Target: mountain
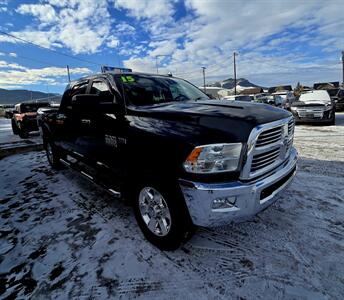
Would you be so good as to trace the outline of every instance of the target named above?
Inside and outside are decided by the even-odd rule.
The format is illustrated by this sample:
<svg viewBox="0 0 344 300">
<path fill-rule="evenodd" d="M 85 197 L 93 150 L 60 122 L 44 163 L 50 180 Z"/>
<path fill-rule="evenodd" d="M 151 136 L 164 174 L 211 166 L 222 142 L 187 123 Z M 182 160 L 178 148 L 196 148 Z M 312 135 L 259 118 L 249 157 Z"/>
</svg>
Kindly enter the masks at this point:
<svg viewBox="0 0 344 300">
<path fill-rule="evenodd" d="M 0 89 L 0 104 L 16 104 L 24 101 L 41 99 L 43 98 L 47 98 L 47 100 L 51 100 L 58 101 L 61 96 L 61 95 L 54 93 L 46 93 L 38 91 L 20 90 L 12 90 Z"/>
<path fill-rule="evenodd" d="M 208 86 L 217 87 L 221 87 L 227 89 L 233 89 L 234 87 L 234 79 L 230 78 L 222 81 L 218 81 L 211 84 L 206 85 Z M 244 78 L 240 78 L 238 79 L 237 80 L 237 86 L 246 87 L 244 88 L 255 87 L 261 87 L 257 85 L 252 83 L 246 79 Z"/>
</svg>

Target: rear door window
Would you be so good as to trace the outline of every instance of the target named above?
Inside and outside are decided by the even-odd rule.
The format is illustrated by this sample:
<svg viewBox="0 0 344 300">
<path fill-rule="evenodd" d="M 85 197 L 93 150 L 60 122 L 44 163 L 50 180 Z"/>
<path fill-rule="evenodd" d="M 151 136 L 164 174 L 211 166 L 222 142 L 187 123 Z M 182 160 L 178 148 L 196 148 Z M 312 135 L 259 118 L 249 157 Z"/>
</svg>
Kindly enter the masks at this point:
<svg viewBox="0 0 344 300">
<path fill-rule="evenodd" d="M 95 94 L 100 96 L 102 102 L 111 102 L 111 104 L 114 100 L 114 95 L 112 94 L 108 85 L 105 81 L 100 80 L 96 80 L 92 82 L 92 85 L 90 90 L 90 94 Z"/>
</svg>

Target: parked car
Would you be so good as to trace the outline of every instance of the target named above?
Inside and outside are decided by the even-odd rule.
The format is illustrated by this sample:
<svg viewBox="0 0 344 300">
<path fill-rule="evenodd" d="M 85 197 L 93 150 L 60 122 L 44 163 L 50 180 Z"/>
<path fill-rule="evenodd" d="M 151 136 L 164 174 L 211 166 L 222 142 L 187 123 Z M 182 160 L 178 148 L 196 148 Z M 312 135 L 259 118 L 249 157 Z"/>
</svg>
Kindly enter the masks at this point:
<svg viewBox="0 0 344 300">
<path fill-rule="evenodd" d="M 278 91 L 272 94 L 274 96 L 279 96 L 282 98 L 278 100 L 280 101 L 281 100 L 283 101 L 278 105 L 281 107 L 286 109 L 290 109 L 290 108 L 292 104 L 295 100 L 295 96 L 294 96 L 293 92 L 289 91 Z"/>
<path fill-rule="evenodd" d="M 314 122 L 325 123 L 331 125 L 335 125 L 335 105 L 331 98 L 326 90 L 314 90 L 301 94 L 298 100 L 292 104 L 291 109 L 295 119 L 296 123 L 316 123 Z"/>
<path fill-rule="evenodd" d="M 343 111 L 344 109 L 344 90 L 343 88 L 339 88 L 341 89 L 338 89 L 336 94 L 330 98 L 335 102 L 336 111 Z"/>
<path fill-rule="evenodd" d="M 15 108 L 6 108 L 4 111 L 4 117 L 8 119 L 11 119 L 13 117 L 14 109 Z"/>
<path fill-rule="evenodd" d="M 30 132 L 34 131 L 38 131 L 38 128 L 36 118 L 37 114 L 37 110 L 41 107 L 49 106 L 49 102 L 25 102 L 14 105 L 16 106 L 13 112 L 11 122 L 13 134 L 18 135 L 22 138 L 27 138 Z"/>
<path fill-rule="evenodd" d="M 279 95 L 268 95 L 264 96 L 256 97 L 255 102 L 259 103 L 263 103 L 267 104 L 281 108 L 283 108 L 283 104 L 284 102 L 283 98 Z"/>
<path fill-rule="evenodd" d="M 221 99 L 227 100 L 238 101 L 251 102 L 253 100 L 251 96 L 247 95 L 233 95 L 229 96 L 226 96 Z"/>
<path fill-rule="evenodd" d="M 200 90 L 185 80 L 168 76 L 137 73 L 106 73 L 83 78 L 69 84 L 64 93 L 60 107 L 49 110 L 41 110 L 38 117 L 48 161 L 56 169 L 62 163 L 75 169 L 88 179 L 101 185 L 115 196 L 131 200 L 138 224 L 146 238 L 161 249 L 176 249 L 186 237 L 190 237 L 194 226 L 214 227 L 248 219 L 269 206 L 276 200 L 275 195 L 284 189 L 291 181 L 296 171 L 297 153 L 293 145 L 294 120 L 290 112 L 265 105 L 235 101 L 212 100 Z"/>
</svg>

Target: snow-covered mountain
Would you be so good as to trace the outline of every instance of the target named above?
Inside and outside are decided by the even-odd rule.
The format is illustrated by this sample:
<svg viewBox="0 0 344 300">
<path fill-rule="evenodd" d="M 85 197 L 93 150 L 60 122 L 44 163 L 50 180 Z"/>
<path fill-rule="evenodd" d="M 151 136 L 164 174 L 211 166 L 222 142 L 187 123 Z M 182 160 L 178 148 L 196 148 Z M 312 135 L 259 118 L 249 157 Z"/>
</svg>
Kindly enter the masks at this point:
<svg viewBox="0 0 344 300">
<path fill-rule="evenodd" d="M 224 88 L 225 89 L 233 89 L 234 87 L 234 80 L 233 78 L 229 78 L 222 81 L 218 81 L 207 85 L 207 86 L 220 87 Z M 237 80 L 237 89 L 244 89 L 256 87 L 261 87 L 257 85 L 252 83 L 248 80 L 244 78 L 240 78 L 238 79 Z"/>
</svg>

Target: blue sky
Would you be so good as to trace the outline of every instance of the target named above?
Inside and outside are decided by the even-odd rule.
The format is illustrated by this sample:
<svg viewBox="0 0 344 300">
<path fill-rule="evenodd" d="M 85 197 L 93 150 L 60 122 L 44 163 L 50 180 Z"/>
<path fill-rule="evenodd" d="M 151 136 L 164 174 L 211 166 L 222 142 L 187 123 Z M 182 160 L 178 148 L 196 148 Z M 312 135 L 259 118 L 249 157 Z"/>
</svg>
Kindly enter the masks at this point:
<svg viewBox="0 0 344 300">
<path fill-rule="evenodd" d="M 100 70 L 100 65 L 122 66 L 132 68 L 137 71 L 156 72 L 156 56 L 159 55 L 158 62 L 160 74 L 170 72 L 198 84 L 202 82 L 201 66 L 206 66 L 207 82 L 233 77 L 232 52 L 237 51 L 238 77 L 245 77 L 254 83 L 266 86 L 281 84 L 295 84 L 299 81 L 304 84 L 310 84 L 316 81 L 338 81 L 342 79 L 340 55 L 344 47 L 344 1 L 334 0 L 321 1 L 293 0 L 288 1 L 272 0 L 243 1 L 221 0 L 68 0 L 14 1 L 8 0 L 0 0 L 0 30 L 50 49 L 81 59 L 79 60 L 27 44 L 5 35 L 0 35 L 0 88 L 22 88 L 52 92 L 62 92 L 67 82 L 66 65 L 70 67 L 72 80 Z"/>
</svg>

